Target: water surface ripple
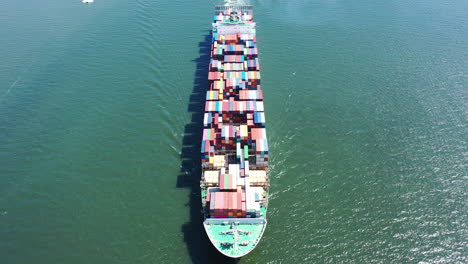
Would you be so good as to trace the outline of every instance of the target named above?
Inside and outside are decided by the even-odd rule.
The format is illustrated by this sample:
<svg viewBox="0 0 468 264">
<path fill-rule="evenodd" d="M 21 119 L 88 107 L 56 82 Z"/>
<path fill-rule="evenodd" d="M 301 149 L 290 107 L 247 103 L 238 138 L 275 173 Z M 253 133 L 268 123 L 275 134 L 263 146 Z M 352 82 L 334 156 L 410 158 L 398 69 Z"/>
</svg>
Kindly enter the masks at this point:
<svg viewBox="0 0 468 264">
<path fill-rule="evenodd" d="M 0 255 L 3 263 L 221 263 L 228 261 L 211 248 L 201 225 L 198 187 L 199 167 L 198 154 L 209 47 L 209 34 L 213 5 L 224 1 L 100 1 L 85 6 L 79 1 L 7 1 L 0 2 L 0 208 Z M 238 262 L 243 263 L 467 263 L 468 208 L 467 197 L 468 43 L 468 5 L 466 1 L 369 1 L 264 1 L 252 0 L 258 24 L 258 38 L 271 152 L 271 197 L 268 228 L 258 248 Z"/>
</svg>

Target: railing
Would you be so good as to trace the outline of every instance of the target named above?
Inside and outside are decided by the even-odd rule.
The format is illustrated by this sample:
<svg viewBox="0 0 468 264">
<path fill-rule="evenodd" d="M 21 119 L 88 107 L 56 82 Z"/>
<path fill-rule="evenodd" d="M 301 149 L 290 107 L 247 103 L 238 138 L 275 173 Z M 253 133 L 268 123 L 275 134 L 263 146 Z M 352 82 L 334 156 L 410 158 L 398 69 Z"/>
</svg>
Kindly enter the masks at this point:
<svg viewBox="0 0 468 264">
<path fill-rule="evenodd" d="M 219 6 L 215 6 L 215 12 L 216 14 L 220 12 L 220 11 L 235 10 L 239 10 L 247 14 L 252 15 L 253 15 L 253 6 L 249 5 L 217 5 Z"/>
<path fill-rule="evenodd" d="M 228 225 L 233 224 L 266 224 L 267 220 L 264 218 L 207 218 L 204 223 L 207 224 L 217 224 L 215 225 L 224 224 Z"/>
</svg>

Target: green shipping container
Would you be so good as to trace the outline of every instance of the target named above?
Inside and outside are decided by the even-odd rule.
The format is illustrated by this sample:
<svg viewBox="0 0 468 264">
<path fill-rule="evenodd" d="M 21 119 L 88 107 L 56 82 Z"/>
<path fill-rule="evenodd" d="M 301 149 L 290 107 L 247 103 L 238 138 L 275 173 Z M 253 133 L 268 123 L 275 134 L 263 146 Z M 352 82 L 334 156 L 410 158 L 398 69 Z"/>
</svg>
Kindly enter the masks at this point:
<svg viewBox="0 0 468 264">
<path fill-rule="evenodd" d="M 224 189 L 228 189 L 229 187 L 229 174 L 224 174 Z"/>
</svg>

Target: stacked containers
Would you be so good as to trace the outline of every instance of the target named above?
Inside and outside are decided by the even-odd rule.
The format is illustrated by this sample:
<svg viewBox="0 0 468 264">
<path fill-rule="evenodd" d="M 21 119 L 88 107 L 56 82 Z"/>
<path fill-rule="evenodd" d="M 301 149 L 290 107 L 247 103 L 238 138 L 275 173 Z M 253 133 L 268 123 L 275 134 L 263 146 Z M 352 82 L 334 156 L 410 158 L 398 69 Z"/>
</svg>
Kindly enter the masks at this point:
<svg viewBox="0 0 468 264">
<path fill-rule="evenodd" d="M 220 34 L 214 33 L 212 40 L 211 59 L 208 76 L 209 86 L 206 96 L 203 137 L 201 150 L 202 154 L 202 166 L 206 169 L 210 168 L 214 171 L 205 175 L 215 184 L 212 175 L 217 167 L 218 183 L 219 189 L 208 192 L 208 199 L 211 217 L 258 217 L 260 210 L 260 200 L 258 192 L 252 191 L 249 180 L 250 166 L 257 168 L 262 166 L 266 167 L 268 159 L 268 146 L 266 138 L 263 99 L 263 95 L 260 85 L 260 70 L 255 34 Z M 214 18 L 215 24 L 228 19 L 228 14 L 219 13 Z M 227 164 L 232 162 L 227 153 L 234 153 L 236 164 Z M 251 22 L 251 17 L 243 15 L 241 17 Z M 253 174 L 252 183 L 259 181 Z"/>
<path fill-rule="evenodd" d="M 230 191 L 238 189 L 237 188 L 237 176 L 230 173 L 226 173 L 224 174 L 220 174 L 219 183 L 220 190 Z"/>
<path fill-rule="evenodd" d="M 255 144 L 256 161 L 256 165 L 260 166 L 265 167 L 268 165 L 268 146 L 266 134 L 266 129 L 264 128 L 252 128 L 251 131 L 252 136 L 251 137 Z"/>
<path fill-rule="evenodd" d="M 219 185 L 219 179 L 220 171 L 214 170 L 205 170 L 203 174 L 204 179 L 207 184 L 215 186 L 215 185 Z"/>
<path fill-rule="evenodd" d="M 252 186 L 265 186 L 267 183 L 267 178 L 266 171 L 264 170 L 251 170 L 250 169 L 249 174 L 250 172 L 249 179 Z"/>
<path fill-rule="evenodd" d="M 241 191 L 231 192 L 215 191 L 217 192 L 211 192 L 210 197 L 210 216 L 216 218 L 227 218 L 246 217 L 246 205 L 243 200 L 243 194 Z"/>
<path fill-rule="evenodd" d="M 257 58 L 253 59 L 250 59 L 246 61 L 244 61 L 244 68 L 249 71 L 259 71 L 260 69 L 259 65 L 258 60 Z"/>
<path fill-rule="evenodd" d="M 260 215 L 260 195 L 256 190 L 255 188 L 251 187 L 246 190 L 246 217 L 248 218 L 252 218 L 259 217 Z"/>
<path fill-rule="evenodd" d="M 265 117 L 264 112 L 254 112 L 254 123 L 257 125 L 261 127 L 265 127 Z"/>
<path fill-rule="evenodd" d="M 214 140 L 216 137 L 215 129 L 213 128 L 204 128 L 203 133 L 203 137 L 201 146 L 202 160 L 202 165 L 213 165 L 214 163 L 214 157 L 215 153 L 214 148 Z"/>
</svg>

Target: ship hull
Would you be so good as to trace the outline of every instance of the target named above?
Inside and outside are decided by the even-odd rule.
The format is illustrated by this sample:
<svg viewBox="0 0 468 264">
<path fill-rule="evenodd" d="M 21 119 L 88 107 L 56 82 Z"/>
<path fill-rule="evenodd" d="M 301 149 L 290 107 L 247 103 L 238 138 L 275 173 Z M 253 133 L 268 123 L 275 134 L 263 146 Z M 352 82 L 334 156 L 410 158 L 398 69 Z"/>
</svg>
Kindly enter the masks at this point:
<svg viewBox="0 0 468 264">
<path fill-rule="evenodd" d="M 268 206 L 269 180 L 268 160 L 269 156 L 263 98 L 263 93 L 260 80 L 260 69 L 256 37 L 256 24 L 253 20 L 253 8 L 249 6 L 225 6 L 216 6 L 213 22 L 210 60 L 203 126 L 203 135 L 201 147 L 201 155 L 202 173 L 200 182 L 202 207 L 205 220 L 203 224 L 210 241 L 217 250 L 224 255 L 233 258 L 240 258 L 255 249 L 259 243 L 267 225 L 266 215 Z"/>
</svg>

